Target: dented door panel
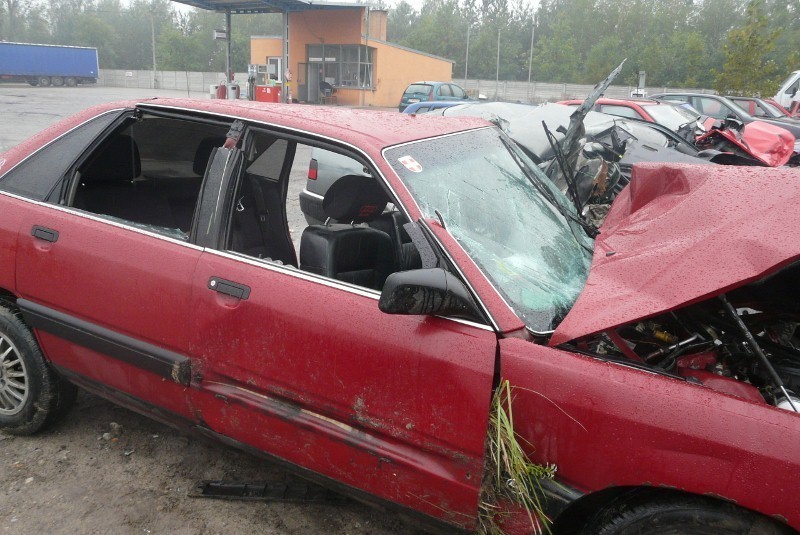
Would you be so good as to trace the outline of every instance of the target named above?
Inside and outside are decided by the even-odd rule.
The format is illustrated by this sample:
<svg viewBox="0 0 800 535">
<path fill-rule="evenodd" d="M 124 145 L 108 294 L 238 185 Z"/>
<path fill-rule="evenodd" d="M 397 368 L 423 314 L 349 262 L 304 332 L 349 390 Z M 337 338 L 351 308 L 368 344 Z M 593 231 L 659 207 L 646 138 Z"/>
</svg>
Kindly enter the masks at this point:
<svg viewBox="0 0 800 535">
<path fill-rule="evenodd" d="M 294 269 L 222 253 L 204 253 L 195 274 L 192 310 L 197 314 L 191 351 L 196 357 L 191 397 L 196 416 L 208 428 L 342 483 L 467 528 L 475 526 L 496 343 L 495 333 L 485 328 L 434 317 L 390 316 L 378 311 L 377 294 L 309 275 Z M 209 281 L 216 277 L 249 287 L 249 295 L 239 298 L 210 289 Z"/>
</svg>

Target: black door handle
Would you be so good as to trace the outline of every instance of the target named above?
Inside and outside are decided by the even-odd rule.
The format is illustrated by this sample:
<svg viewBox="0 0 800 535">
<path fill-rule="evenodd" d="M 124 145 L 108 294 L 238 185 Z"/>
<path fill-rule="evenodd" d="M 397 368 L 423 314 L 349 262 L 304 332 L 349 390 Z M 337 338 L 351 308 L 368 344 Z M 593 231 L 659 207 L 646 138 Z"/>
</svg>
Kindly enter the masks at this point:
<svg viewBox="0 0 800 535">
<path fill-rule="evenodd" d="M 240 299 L 244 300 L 248 299 L 251 290 L 249 286 L 230 281 L 216 277 L 211 277 L 208 284 L 208 288 L 214 291 Z"/>
<path fill-rule="evenodd" d="M 34 225 L 31 232 L 32 236 L 39 239 L 50 242 L 57 242 L 60 233 L 56 230 Z"/>
</svg>

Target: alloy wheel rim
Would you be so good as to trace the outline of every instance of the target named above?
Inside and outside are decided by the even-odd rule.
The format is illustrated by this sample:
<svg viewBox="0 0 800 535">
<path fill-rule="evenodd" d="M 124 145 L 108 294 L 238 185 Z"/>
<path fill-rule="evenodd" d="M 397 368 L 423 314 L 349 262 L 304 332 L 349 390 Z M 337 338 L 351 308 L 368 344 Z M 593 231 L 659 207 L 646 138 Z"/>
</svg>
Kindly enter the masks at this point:
<svg viewBox="0 0 800 535">
<path fill-rule="evenodd" d="M 17 348 L 8 337 L 0 333 L 0 415 L 13 415 L 21 411 L 27 401 L 29 390 L 27 371 L 24 363 Z"/>
</svg>

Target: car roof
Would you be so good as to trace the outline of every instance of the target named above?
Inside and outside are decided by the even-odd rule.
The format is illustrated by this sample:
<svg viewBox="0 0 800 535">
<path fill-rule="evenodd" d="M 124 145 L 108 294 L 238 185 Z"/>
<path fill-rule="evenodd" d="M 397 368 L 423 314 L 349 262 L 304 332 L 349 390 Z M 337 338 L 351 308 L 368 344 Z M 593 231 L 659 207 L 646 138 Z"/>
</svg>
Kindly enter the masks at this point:
<svg viewBox="0 0 800 535">
<path fill-rule="evenodd" d="M 630 104 L 634 104 L 642 106 L 655 105 L 675 105 L 672 103 L 645 98 L 629 98 L 619 99 L 602 97 L 597 100 L 597 104 L 619 105 Z M 574 99 L 572 100 L 561 101 L 558 103 L 583 103 L 584 99 Z"/>
<path fill-rule="evenodd" d="M 732 100 L 737 100 L 756 101 L 761 101 L 765 100 L 757 97 L 747 97 L 743 96 L 730 95 L 725 97 Z"/>
<path fill-rule="evenodd" d="M 669 96 L 673 95 L 680 96 L 690 96 L 703 97 L 718 98 L 727 99 L 728 97 L 722 95 L 705 93 L 687 92 L 668 92 L 664 93 L 660 93 L 653 95 L 654 98 L 660 96 Z"/>
<path fill-rule="evenodd" d="M 364 148 L 370 147 L 377 149 L 406 142 L 489 126 L 490 122 L 476 118 L 439 118 L 421 121 L 414 116 L 395 112 L 322 106 L 278 104 L 238 100 L 153 98 L 146 100 L 111 103 L 101 106 L 109 109 L 138 106 L 148 108 L 168 108 L 229 116 L 303 131 L 346 142 Z"/>
<path fill-rule="evenodd" d="M 455 82 L 451 81 L 417 81 L 409 84 L 409 86 L 412 85 L 420 84 L 439 85 L 446 84 L 459 85 Z"/>
</svg>

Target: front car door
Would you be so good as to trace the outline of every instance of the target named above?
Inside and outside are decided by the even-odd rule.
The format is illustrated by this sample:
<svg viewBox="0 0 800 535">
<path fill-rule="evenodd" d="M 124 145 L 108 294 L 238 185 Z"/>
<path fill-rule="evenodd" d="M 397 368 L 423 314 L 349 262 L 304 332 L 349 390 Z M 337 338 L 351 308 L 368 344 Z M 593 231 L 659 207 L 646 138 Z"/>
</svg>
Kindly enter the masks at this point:
<svg viewBox="0 0 800 535">
<path fill-rule="evenodd" d="M 241 172 L 230 180 L 227 215 L 217 243 L 201 255 L 195 274 L 192 306 L 195 316 L 191 349 L 197 360 L 191 391 L 193 407 L 208 432 L 265 451 L 314 476 L 336 481 L 346 490 L 367 499 L 378 498 L 469 529 L 475 529 L 486 431 L 497 344 L 495 332 L 485 324 L 427 316 L 390 316 L 378 311 L 378 290 L 311 272 L 295 252 L 304 248 L 295 217 L 286 213 L 303 184 L 313 141 L 252 127 L 243 144 Z M 370 167 L 372 176 L 380 176 L 365 160 L 353 167 Z"/>
</svg>

